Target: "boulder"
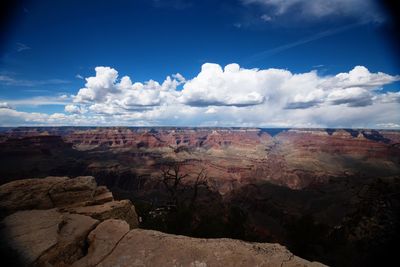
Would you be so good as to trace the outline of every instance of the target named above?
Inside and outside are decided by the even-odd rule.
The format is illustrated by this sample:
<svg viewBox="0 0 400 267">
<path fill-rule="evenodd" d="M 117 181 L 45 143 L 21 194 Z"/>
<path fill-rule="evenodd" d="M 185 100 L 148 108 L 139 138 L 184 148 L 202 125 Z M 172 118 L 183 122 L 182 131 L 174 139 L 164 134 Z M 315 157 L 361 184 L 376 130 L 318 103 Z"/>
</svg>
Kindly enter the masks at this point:
<svg viewBox="0 0 400 267">
<path fill-rule="evenodd" d="M 19 211 L 5 218 L 2 223 L 2 227 L 3 234 L 10 248 L 17 252 L 23 265 L 52 266 L 59 266 L 72 263 L 84 255 L 85 241 L 88 234 L 99 222 L 87 216 L 61 213 L 54 209 L 48 210 L 41 210 Z"/>
<path fill-rule="evenodd" d="M 66 181 L 69 178 L 65 177 L 48 177 L 41 179 L 31 179 L 19 180 L 8 183 L 0 186 L 0 210 L 2 217 L 12 213 L 19 210 L 38 209 L 49 209 L 54 207 L 51 199 L 49 195 L 49 191 L 55 184 Z"/>
<path fill-rule="evenodd" d="M 71 179 L 67 177 L 48 177 L 41 179 L 30 179 L 14 181 L 0 186 L 0 210 L 2 217 L 19 210 L 40 209 L 48 209 L 56 207 L 79 206 L 93 203 L 98 204 L 113 200 L 111 192 L 102 187 L 97 187 L 94 177 L 90 176 L 81 176 Z"/>
</svg>

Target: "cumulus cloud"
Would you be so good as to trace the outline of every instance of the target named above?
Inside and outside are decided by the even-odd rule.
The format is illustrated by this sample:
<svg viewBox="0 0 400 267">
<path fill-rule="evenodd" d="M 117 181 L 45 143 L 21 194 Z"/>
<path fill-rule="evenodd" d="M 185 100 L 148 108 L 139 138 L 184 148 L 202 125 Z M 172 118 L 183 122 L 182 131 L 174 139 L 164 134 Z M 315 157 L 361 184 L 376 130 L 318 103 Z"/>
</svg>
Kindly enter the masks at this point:
<svg viewBox="0 0 400 267">
<path fill-rule="evenodd" d="M 76 114 L 82 114 L 87 112 L 87 109 L 84 107 L 79 105 L 69 104 L 65 106 L 64 110 L 69 113 Z"/>
<path fill-rule="evenodd" d="M 390 128 L 400 123 L 400 118 L 397 111 L 400 107 L 400 91 L 386 92 L 382 89 L 385 85 L 398 81 L 400 77 L 380 72 L 372 73 L 366 67 L 358 66 L 349 71 L 329 76 L 322 76 L 316 71 L 301 73 L 293 73 L 288 70 L 278 69 L 245 69 L 236 64 L 229 64 L 224 67 L 217 64 L 205 63 L 195 77 L 186 80 L 181 74 L 168 75 L 163 82 L 152 80 L 144 82 L 132 81 L 129 76 L 119 77 L 118 71 L 110 67 L 96 67 L 94 76 L 86 78 L 85 87 L 78 90 L 77 94 L 57 101 L 65 101 L 65 113 L 47 114 L 21 112 L 0 107 L 0 124 L 4 125 L 13 120 L 15 124 L 100 125 L 144 125 L 217 126 L 287 127 L 366 127 L 377 128 L 386 126 Z M 35 99 L 47 104 L 49 99 Z M 0 106 L 7 106 L 12 102 L 8 101 Z"/>
<path fill-rule="evenodd" d="M 182 95 L 179 99 L 182 103 L 194 106 L 208 106 L 213 105 L 220 106 L 245 106 L 261 104 L 265 101 L 265 97 L 259 93 L 260 86 L 263 80 L 257 71 L 240 69 L 239 64 L 229 64 L 223 70 L 220 65 L 207 63 L 202 66 L 201 71 L 198 76 L 186 83 L 182 91 Z"/>
<path fill-rule="evenodd" d="M 10 105 L 6 102 L 0 102 L 0 109 L 12 109 Z"/>
<path fill-rule="evenodd" d="M 373 96 L 372 93 L 365 89 L 358 87 L 348 87 L 350 88 L 346 88 L 339 90 L 335 90 L 330 93 L 327 97 L 328 101 L 335 105 L 348 104 L 346 105 L 356 107 L 359 106 L 364 106 L 371 105 Z"/>
<path fill-rule="evenodd" d="M 169 75 L 161 85 L 158 81 L 150 80 L 144 83 L 131 81 L 130 77 L 125 76 L 118 80 L 118 73 L 115 69 L 108 67 L 95 67 L 96 75 L 97 76 L 86 78 L 86 82 L 85 87 L 80 89 L 77 94 L 73 99 L 74 104 L 86 105 L 90 111 L 98 113 L 110 114 L 121 113 L 134 110 L 142 110 L 168 103 L 172 101 L 176 101 L 176 97 L 179 93 L 176 90 L 179 85 L 185 82 L 184 77 L 180 74 L 175 74 L 172 79 Z"/>
</svg>

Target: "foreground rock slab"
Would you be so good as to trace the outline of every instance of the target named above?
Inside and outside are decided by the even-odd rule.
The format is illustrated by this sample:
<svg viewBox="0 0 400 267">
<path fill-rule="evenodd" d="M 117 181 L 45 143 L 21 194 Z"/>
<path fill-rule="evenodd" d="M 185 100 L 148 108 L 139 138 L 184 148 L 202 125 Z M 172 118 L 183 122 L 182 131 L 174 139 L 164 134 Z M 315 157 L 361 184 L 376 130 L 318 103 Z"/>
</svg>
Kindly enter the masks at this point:
<svg viewBox="0 0 400 267">
<path fill-rule="evenodd" d="M 113 201 L 98 205 L 89 206 L 77 207 L 66 209 L 67 212 L 80 214 L 89 216 L 102 221 L 108 219 L 120 219 L 126 221 L 129 225 L 131 229 L 138 227 L 138 219 L 134 207 L 129 200 L 122 200 L 120 201 Z"/>
<path fill-rule="evenodd" d="M 127 200 L 115 201 L 107 188 L 96 185 L 94 177 L 82 176 L 71 179 L 67 177 L 50 177 L 42 179 L 19 180 L 0 186 L 0 208 L 2 212 L 1 237 L 7 242 L 7 248 L 16 253 L 23 266 L 71 266 L 78 267 L 101 266 L 105 267 L 112 266 L 195 266 L 199 267 L 218 266 L 324 266 L 321 264 L 307 261 L 296 256 L 281 245 L 264 243 L 249 243 L 237 240 L 225 239 L 201 239 L 172 235 L 150 230 L 135 229 L 138 225 L 138 217 L 131 202 Z"/>
<path fill-rule="evenodd" d="M 90 217 L 81 215 L 71 214 L 63 214 L 53 209 L 48 210 L 41 210 L 21 211 L 13 214 L 5 218 L 3 222 L 3 232 L 11 248 L 19 253 L 22 264 L 28 266 L 32 265 L 43 266 L 58 266 L 72 263 L 84 255 L 84 249 L 86 238 L 90 231 L 94 229 L 98 222 Z"/>
<path fill-rule="evenodd" d="M 105 186 L 97 186 L 94 176 L 80 176 L 75 178 L 61 177 L 49 177 L 41 179 L 30 179 L 14 181 L 0 186 L 0 218 L 20 210 L 43 209 L 59 208 L 63 212 L 86 215 L 101 221 L 112 218 L 124 220 L 128 222 L 131 228 L 138 228 L 138 218 L 134 207 L 129 200 L 115 201 L 111 193 Z"/>
<path fill-rule="evenodd" d="M 229 239 L 201 239 L 172 235 L 150 230 L 134 229 L 125 235 L 116 246 L 97 266 L 118 266 L 122 267 L 135 266 L 219 266 L 312 266 L 325 266 L 319 263 L 307 261 L 296 256 L 291 253 L 284 247 L 278 244 L 256 243 L 249 243 L 241 241 Z M 98 242 L 95 237 L 92 241 L 93 246 Z"/>
<path fill-rule="evenodd" d="M 129 231 L 129 225 L 124 221 L 120 220 L 110 219 L 98 225 L 96 229 L 91 232 L 88 237 L 88 241 L 89 245 L 87 256 L 84 257 L 77 261 L 73 264 L 74 267 L 85 266 L 95 266 L 103 260 L 114 250 L 117 245 L 121 240 Z"/>
</svg>

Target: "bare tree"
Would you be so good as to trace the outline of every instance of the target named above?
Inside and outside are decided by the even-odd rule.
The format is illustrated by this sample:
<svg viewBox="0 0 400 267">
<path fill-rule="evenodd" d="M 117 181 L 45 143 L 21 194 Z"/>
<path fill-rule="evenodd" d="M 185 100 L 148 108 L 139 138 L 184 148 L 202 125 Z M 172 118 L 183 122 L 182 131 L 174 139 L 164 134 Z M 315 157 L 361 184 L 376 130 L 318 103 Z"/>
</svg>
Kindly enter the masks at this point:
<svg viewBox="0 0 400 267">
<path fill-rule="evenodd" d="M 198 194 L 198 190 L 200 186 L 206 186 L 204 187 L 208 188 L 208 178 L 207 173 L 205 168 L 202 168 L 200 172 L 198 173 L 193 186 L 193 193 L 192 198 L 190 203 L 190 207 L 193 208 L 197 199 Z"/>
<path fill-rule="evenodd" d="M 181 170 L 182 163 L 178 162 L 174 162 L 161 167 L 161 181 L 167 189 L 168 193 L 173 204 L 178 207 L 181 203 L 179 198 L 181 194 L 182 196 L 188 188 L 193 188 L 193 192 L 192 196 L 190 200 L 190 208 L 194 207 L 196 201 L 198 196 L 198 191 L 200 186 L 206 186 L 208 189 L 208 180 L 206 171 L 203 167 L 196 177 L 196 178 L 192 184 L 188 183 L 185 186 L 183 180 L 190 175 L 186 173 L 184 175 Z"/>
<path fill-rule="evenodd" d="M 178 206 L 179 205 L 179 201 L 178 197 L 179 192 L 182 187 L 182 179 L 186 178 L 189 174 L 181 174 L 181 164 L 178 162 L 174 162 L 174 163 L 163 166 L 161 169 L 162 176 L 161 179 L 162 182 L 166 188 L 174 205 Z"/>
</svg>

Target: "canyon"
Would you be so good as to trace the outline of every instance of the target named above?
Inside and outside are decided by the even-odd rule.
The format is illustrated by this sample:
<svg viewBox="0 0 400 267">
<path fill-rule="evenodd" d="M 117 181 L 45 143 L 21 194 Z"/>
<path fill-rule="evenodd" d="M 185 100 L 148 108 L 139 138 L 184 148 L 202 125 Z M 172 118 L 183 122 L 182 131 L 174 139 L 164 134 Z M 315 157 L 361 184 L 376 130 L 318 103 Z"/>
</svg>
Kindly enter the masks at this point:
<svg viewBox="0 0 400 267">
<path fill-rule="evenodd" d="M 375 266 L 395 257 L 394 245 L 399 236 L 400 216 L 400 131 L 392 130 L 348 129 L 272 129 L 250 128 L 102 127 L 20 127 L 0 129 L 0 184 L 6 185 L 27 179 L 42 180 L 46 177 L 72 177 L 87 176 L 94 177 L 95 181 L 108 197 L 112 193 L 113 201 L 128 201 L 135 206 L 135 212 L 140 218 L 139 227 L 148 231 L 158 230 L 166 233 L 190 236 L 194 238 L 232 238 L 252 242 L 280 243 L 302 258 L 334 266 Z M 141 240 L 151 240 L 165 234 L 148 232 L 150 236 L 136 237 Z M 86 212 L 85 217 L 91 212 L 89 207 L 74 207 L 75 211 Z M 169 182 L 174 176 L 179 181 L 174 188 Z M 173 235 L 166 243 L 179 241 Z M 107 225 L 119 225 L 124 223 L 109 221 Z M 198 245 L 207 248 L 206 241 L 199 241 Z M 23 210 L 37 209 L 28 204 Z M 106 217 L 93 217 L 105 223 Z M 218 241 L 221 246 L 232 246 Z M 209 249 L 216 245 L 210 241 Z M 74 197 L 65 195 L 66 199 Z M 115 218 L 123 221 L 128 219 Z"/>
<path fill-rule="evenodd" d="M 309 262 L 294 255 L 284 247 L 276 244 L 247 243 L 235 240 L 223 239 L 206 240 L 165 234 L 160 232 L 138 229 L 138 219 L 134 206 L 128 201 L 115 201 L 111 193 L 104 187 L 97 185 L 93 177 L 83 176 L 71 178 L 65 177 L 48 177 L 41 179 L 29 179 L 12 182 L 0 186 L 0 209 L 2 221 L 1 238 L 2 262 L 8 266 L 178 266 L 242 266 L 246 265 L 259 266 L 325 266 L 316 262 Z"/>
</svg>

